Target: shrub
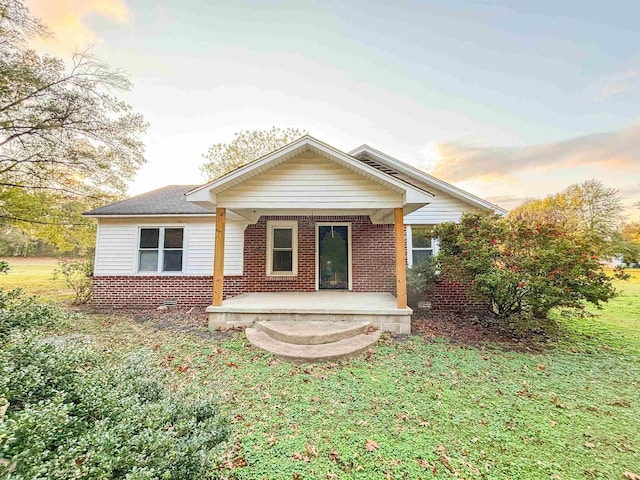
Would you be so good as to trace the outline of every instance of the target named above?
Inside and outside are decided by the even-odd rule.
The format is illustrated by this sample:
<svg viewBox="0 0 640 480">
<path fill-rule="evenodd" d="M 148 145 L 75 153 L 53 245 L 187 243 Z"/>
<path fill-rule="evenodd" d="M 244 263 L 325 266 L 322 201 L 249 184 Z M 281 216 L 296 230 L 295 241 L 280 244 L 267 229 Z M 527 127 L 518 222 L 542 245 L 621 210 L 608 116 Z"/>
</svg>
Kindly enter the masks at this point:
<svg viewBox="0 0 640 480">
<path fill-rule="evenodd" d="M 439 260 L 443 269 L 443 273 L 471 284 L 470 293 L 484 303 L 497 318 L 506 323 L 509 318 L 532 319 L 547 319 L 550 310 L 557 307 L 578 311 L 584 308 L 584 300 L 597 306 L 614 296 L 615 292 L 610 279 L 604 272 L 596 254 L 594 246 L 583 236 L 565 231 L 553 224 L 541 224 L 529 225 L 521 221 L 466 213 L 459 224 L 448 223 L 438 226 L 434 233 L 440 240 Z"/>
<path fill-rule="evenodd" d="M 227 436 L 227 424 L 220 419 L 213 399 L 198 397 L 187 391 L 175 391 L 167 388 L 168 372 L 152 364 L 149 353 L 136 353 L 120 362 L 85 345 L 68 343 L 58 346 L 37 337 L 37 332 L 13 326 L 0 340 L 0 478 L 63 479 L 75 478 L 98 479 L 126 478 L 135 479 L 163 479 L 210 478 L 218 460 L 214 450 Z M 23 318 L 38 317 L 18 310 L 38 308 L 31 302 L 9 304 Z"/>
<path fill-rule="evenodd" d="M 19 329 L 23 330 L 36 327 L 51 326 L 70 316 L 63 309 L 53 304 L 45 303 L 38 301 L 36 297 L 25 297 L 21 289 L 15 289 L 7 291 L 0 288 L 0 341 L 9 334 L 12 329 Z"/>
<path fill-rule="evenodd" d="M 425 257 L 418 263 L 407 269 L 407 289 L 408 305 L 415 309 L 419 307 L 420 302 L 424 301 L 433 290 L 436 282 L 439 277 L 439 267 L 434 257 Z"/>
<path fill-rule="evenodd" d="M 7 274 L 10 268 L 8 263 L 5 261 L 0 260 L 0 274 Z"/>
<path fill-rule="evenodd" d="M 78 305 L 88 303 L 91 298 L 92 294 L 93 260 L 75 259 L 60 259 L 58 262 L 58 268 L 55 269 L 53 275 L 54 279 L 62 277 L 69 288 L 75 293 L 74 304 Z"/>
</svg>

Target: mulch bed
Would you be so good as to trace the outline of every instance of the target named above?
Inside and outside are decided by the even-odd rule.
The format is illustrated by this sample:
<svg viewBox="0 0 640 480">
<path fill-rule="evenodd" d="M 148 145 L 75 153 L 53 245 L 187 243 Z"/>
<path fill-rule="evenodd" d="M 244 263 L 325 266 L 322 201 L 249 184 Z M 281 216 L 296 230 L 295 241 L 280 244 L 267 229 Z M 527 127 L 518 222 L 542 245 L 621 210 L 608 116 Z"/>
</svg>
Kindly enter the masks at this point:
<svg viewBox="0 0 640 480">
<path fill-rule="evenodd" d="M 437 338 L 444 338 L 456 344 L 478 347 L 489 345 L 507 350 L 512 350 L 526 352 L 535 352 L 543 349 L 540 344 L 526 339 L 518 338 L 492 324 L 487 316 L 472 314 L 458 314 L 447 312 L 440 312 L 418 311 L 412 317 L 412 334 L 423 336 L 424 340 L 433 342 Z"/>
</svg>

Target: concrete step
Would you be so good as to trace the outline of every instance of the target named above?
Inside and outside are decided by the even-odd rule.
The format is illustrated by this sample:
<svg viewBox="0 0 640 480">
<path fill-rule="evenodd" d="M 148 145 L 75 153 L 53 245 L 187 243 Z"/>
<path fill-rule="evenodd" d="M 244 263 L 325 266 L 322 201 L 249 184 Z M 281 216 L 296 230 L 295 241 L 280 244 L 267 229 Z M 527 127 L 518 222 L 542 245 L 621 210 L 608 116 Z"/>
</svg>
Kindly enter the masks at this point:
<svg viewBox="0 0 640 480">
<path fill-rule="evenodd" d="M 370 327 L 370 322 L 345 322 L 311 321 L 299 321 L 273 320 L 271 321 L 260 321 L 256 322 L 255 327 L 259 330 L 267 334 L 271 337 L 282 342 L 299 345 L 310 345 L 327 344 L 358 335 L 364 332 L 369 325 Z"/>
<path fill-rule="evenodd" d="M 296 362 L 312 362 L 331 361 L 346 357 L 361 352 L 377 342 L 380 337 L 380 330 L 368 333 L 362 333 L 346 338 L 329 343 L 306 345 L 294 344 L 281 341 L 273 338 L 263 331 L 261 331 L 257 328 L 247 328 L 245 331 L 247 338 L 251 344 L 261 349 L 268 351 L 281 358 Z"/>
</svg>

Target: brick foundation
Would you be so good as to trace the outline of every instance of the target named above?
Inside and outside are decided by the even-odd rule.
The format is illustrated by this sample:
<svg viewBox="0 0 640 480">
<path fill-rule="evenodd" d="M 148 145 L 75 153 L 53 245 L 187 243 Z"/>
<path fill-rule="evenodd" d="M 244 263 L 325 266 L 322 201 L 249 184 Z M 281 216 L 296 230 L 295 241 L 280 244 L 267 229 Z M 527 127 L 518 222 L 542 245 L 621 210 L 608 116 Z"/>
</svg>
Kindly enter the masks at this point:
<svg viewBox="0 0 640 480">
<path fill-rule="evenodd" d="M 468 294 L 468 285 L 462 283 L 450 281 L 446 278 L 442 278 L 439 282 L 436 283 L 435 290 L 430 299 L 432 311 L 442 311 L 467 313 L 472 312 L 486 312 L 486 307 L 471 298 Z"/>
<path fill-rule="evenodd" d="M 94 276 L 93 281 L 93 305 L 102 309 L 112 309 L 155 308 L 167 301 L 176 301 L 179 307 L 206 306 L 211 304 L 212 292 L 212 276 L 145 276 Z"/>
</svg>

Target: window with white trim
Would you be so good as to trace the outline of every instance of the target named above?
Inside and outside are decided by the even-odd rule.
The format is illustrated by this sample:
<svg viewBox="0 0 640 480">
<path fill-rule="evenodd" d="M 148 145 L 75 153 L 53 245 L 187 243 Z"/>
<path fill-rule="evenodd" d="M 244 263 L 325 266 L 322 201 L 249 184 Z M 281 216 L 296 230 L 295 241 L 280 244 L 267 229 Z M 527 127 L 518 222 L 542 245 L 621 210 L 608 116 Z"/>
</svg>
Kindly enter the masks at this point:
<svg viewBox="0 0 640 480">
<path fill-rule="evenodd" d="M 293 276 L 297 275 L 297 248 L 298 226 L 296 221 L 268 221 L 267 226 L 267 275 L 272 276 Z"/>
<path fill-rule="evenodd" d="M 410 252 L 409 259 L 409 265 L 415 265 L 425 258 L 430 257 L 436 254 L 437 245 L 436 240 L 431 237 L 433 226 L 412 226 L 408 229 L 410 230 L 410 235 L 408 235 L 409 243 L 408 248 Z"/>
<path fill-rule="evenodd" d="M 180 227 L 162 227 L 146 228 L 140 228 L 138 259 L 138 272 L 183 272 L 184 236 L 184 228 Z"/>
</svg>

